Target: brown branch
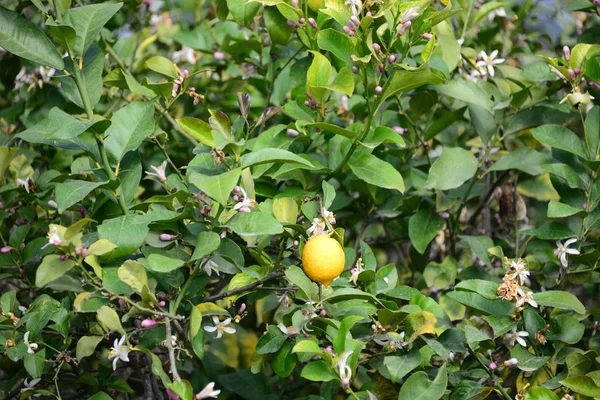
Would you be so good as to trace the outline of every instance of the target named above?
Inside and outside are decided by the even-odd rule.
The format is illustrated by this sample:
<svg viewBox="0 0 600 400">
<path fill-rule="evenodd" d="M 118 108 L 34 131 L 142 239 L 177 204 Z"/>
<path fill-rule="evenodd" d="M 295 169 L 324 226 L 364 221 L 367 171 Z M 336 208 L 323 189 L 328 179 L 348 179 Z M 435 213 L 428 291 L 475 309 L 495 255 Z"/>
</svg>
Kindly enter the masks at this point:
<svg viewBox="0 0 600 400">
<path fill-rule="evenodd" d="M 468 222 L 468 225 L 473 225 L 477 217 L 486 206 L 491 197 L 493 193 L 495 188 L 498 187 L 501 182 L 509 175 L 509 171 L 506 170 L 495 180 L 489 188 L 480 204 L 471 216 Z"/>
<path fill-rule="evenodd" d="M 273 272 L 253 283 L 248 285 L 215 295 L 205 298 L 205 302 L 211 302 L 236 294 L 245 292 L 255 288 L 268 281 L 274 279 L 284 276 L 284 271 L 276 271 L 278 272 Z"/>
<path fill-rule="evenodd" d="M 170 321 L 167 321 L 165 325 L 166 329 L 166 338 L 165 342 L 169 353 L 170 369 L 174 380 L 181 381 L 181 379 L 178 373 L 176 365 L 176 360 L 173 346 L 171 341 L 172 333 Z"/>
</svg>

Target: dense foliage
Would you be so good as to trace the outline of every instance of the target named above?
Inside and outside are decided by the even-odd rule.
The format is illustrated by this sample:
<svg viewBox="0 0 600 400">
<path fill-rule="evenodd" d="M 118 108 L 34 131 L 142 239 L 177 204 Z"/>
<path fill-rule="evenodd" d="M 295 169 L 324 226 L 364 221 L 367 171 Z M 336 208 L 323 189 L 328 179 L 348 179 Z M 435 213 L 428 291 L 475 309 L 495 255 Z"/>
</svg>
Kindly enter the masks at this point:
<svg viewBox="0 0 600 400">
<path fill-rule="evenodd" d="M 399 0 L 195 0 L 100 2 L 81 0 L 6 0 L 0 7 L 0 278 L 0 391 L 5 398 L 108 399 L 200 399 L 213 397 L 255 399 L 516 399 L 543 400 L 600 398 L 599 284 L 600 108 L 592 103 L 600 94 L 600 2 L 596 0 L 545 1 Z M 328 235 L 344 247 L 326 240 L 302 252 L 309 238 Z M 329 284 L 336 263 L 345 271 Z"/>
</svg>

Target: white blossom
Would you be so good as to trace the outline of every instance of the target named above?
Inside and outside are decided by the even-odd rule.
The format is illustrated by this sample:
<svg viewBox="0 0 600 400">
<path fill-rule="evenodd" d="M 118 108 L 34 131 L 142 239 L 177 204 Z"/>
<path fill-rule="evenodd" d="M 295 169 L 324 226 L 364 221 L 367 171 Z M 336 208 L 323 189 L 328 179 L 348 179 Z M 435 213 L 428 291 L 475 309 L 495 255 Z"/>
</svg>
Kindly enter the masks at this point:
<svg viewBox="0 0 600 400">
<path fill-rule="evenodd" d="M 212 271 L 214 270 L 218 276 L 219 274 L 218 268 L 217 270 L 218 265 L 216 262 L 211 259 L 210 259 L 205 262 L 204 267 L 203 265 L 204 270 L 209 277 L 212 275 Z"/>
<path fill-rule="evenodd" d="M 311 225 L 307 230 L 306 232 L 311 236 L 322 234 L 327 232 L 327 227 L 325 221 L 324 221 L 320 218 L 314 218 Z"/>
<path fill-rule="evenodd" d="M 214 390 L 215 382 L 211 382 L 205 386 L 202 390 L 202 391 L 197 394 L 196 393 L 195 399 L 199 400 L 209 398 L 217 398 L 221 391 L 222 390 Z"/>
<path fill-rule="evenodd" d="M 533 292 L 529 291 L 525 292 L 520 286 L 517 290 L 517 298 L 516 307 L 520 307 L 524 305 L 526 303 L 535 308 L 539 307 L 538 306 L 537 302 L 534 300 L 533 296 Z"/>
<path fill-rule="evenodd" d="M 503 6 L 492 11 L 487 14 L 487 18 L 490 22 L 494 20 L 496 17 L 500 17 L 503 18 L 507 17 L 506 11 L 505 10 Z"/>
<path fill-rule="evenodd" d="M 523 260 L 520 259 L 516 261 L 510 261 L 509 268 L 515 271 L 509 276 L 513 279 L 519 279 L 521 285 L 523 285 L 526 280 L 528 280 L 530 273 L 525 265 Z"/>
<path fill-rule="evenodd" d="M 505 341 L 512 347 L 514 347 L 516 342 L 522 346 L 527 348 L 527 344 L 526 341 L 522 338 L 526 337 L 529 337 L 529 333 L 526 331 L 517 331 L 517 327 L 513 327 L 512 331 L 511 332 L 506 334 L 505 337 Z"/>
<path fill-rule="evenodd" d="M 351 9 L 353 15 L 358 17 L 362 10 L 363 6 L 363 5 L 361 0 L 346 0 L 345 5 Z"/>
<path fill-rule="evenodd" d="M 108 358 L 113 360 L 112 365 L 113 363 L 113 370 L 116 370 L 119 359 L 125 362 L 129 362 L 129 358 L 128 355 L 130 351 L 128 346 L 124 344 L 126 340 L 126 335 L 124 335 L 119 339 L 115 339 L 112 348 L 110 349 Z"/>
<path fill-rule="evenodd" d="M 351 276 L 349 280 L 349 282 L 353 282 L 356 286 L 357 280 L 359 276 L 364 270 L 362 266 L 362 260 L 363 259 L 359 258 L 356 263 L 355 268 L 354 268 L 350 270 L 351 274 Z"/>
<path fill-rule="evenodd" d="M 339 358 L 337 367 L 339 376 L 340 376 L 342 388 L 345 390 L 349 388 L 352 375 L 352 370 L 347 364 L 348 359 L 354 352 L 346 352 L 341 354 Z"/>
<path fill-rule="evenodd" d="M 148 177 L 152 176 L 158 178 L 160 182 L 166 182 L 167 178 L 166 176 L 166 172 L 167 160 L 166 160 L 157 167 L 156 167 L 152 165 L 149 167 L 155 172 L 149 172 L 147 171 L 145 172 Z"/>
<path fill-rule="evenodd" d="M 15 181 L 17 187 L 22 187 L 27 191 L 25 192 L 30 193 L 30 185 L 29 183 L 31 179 L 31 177 L 30 177 L 23 179 L 17 178 Z"/>
<path fill-rule="evenodd" d="M 578 255 L 581 253 L 576 249 L 572 249 L 568 246 L 577 242 L 577 238 L 571 238 L 563 243 L 560 241 L 556 241 L 556 245 L 557 247 L 554 251 L 555 256 L 559 259 L 560 262 L 563 267 L 567 268 L 568 266 L 567 254 Z"/>
<path fill-rule="evenodd" d="M 476 67 L 480 68 L 482 67 L 486 68 L 490 76 L 493 77 L 495 73 L 494 66 L 503 63 L 505 60 L 501 58 L 496 58 L 498 54 L 498 50 L 493 50 L 489 57 L 485 51 L 481 51 L 479 55 L 480 55 L 481 60 L 476 63 Z"/>
<path fill-rule="evenodd" d="M 38 344 L 36 343 L 30 343 L 29 341 L 29 337 L 30 333 L 29 331 L 25 333 L 23 341 L 28 348 L 27 353 L 32 354 L 36 353 L 35 352 L 38 348 Z"/>
<path fill-rule="evenodd" d="M 174 63 L 179 63 L 183 61 L 193 65 L 195 65 L 199 59 L 198 52 L 190 47 L 185 46 L 179 51 L 177 51 L 172 54 L 171 58 Z"/>
<path fill-rule="evenodd" d="M 297 336 L 300 333 L 298 332 L 297 332 L 293 326 L 286 327 L 283 323 L 280 323 L 279 322 L 278 327 L 282 332 L 288 336 L 293 337 Z"/>
<path fill-rule="evenodd" d="M 242 192 L 243 196 L 243 200 L 234 205 L 233 210 L 241 212 L 250 212 L 250 208 L 254 207 L 255 203 L 254 199 L 249 198 L 246 192 L 243 188 L 239 188 Z"/>
<path fill-rule="evenodd" d="M 232 327 L 226 327 L 231 323 L 232 319 L 230 318 L 225 319 L 223 322 L 220 322 L 218 316 L 213 316 L 212 319 L 215 326 L 204 326 L 204 330 L 208 332 L 217 332 L 216 340 L 222 337 L 224 333 L 232 334 L 237 331 Z"/>
</svg>

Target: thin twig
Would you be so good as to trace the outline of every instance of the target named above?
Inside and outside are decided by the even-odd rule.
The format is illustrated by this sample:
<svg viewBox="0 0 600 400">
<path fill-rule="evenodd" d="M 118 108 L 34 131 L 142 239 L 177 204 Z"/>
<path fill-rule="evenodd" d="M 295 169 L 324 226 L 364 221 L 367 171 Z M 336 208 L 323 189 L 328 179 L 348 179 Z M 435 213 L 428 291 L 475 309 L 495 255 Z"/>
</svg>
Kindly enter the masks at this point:
<svg viewBox="0 0 600 400">
<path fill-rule="evenodd" d="M 175 355 L 174 349 L 171 340 L 172 334 L 171 327 L 169 319 L 165 324 L 166 330 L 166 337 L 165 342 L 168 350 L 169 356 L 170 366 L 170 370 L 174 380 L 181 381 L 181 379 L 177 371 Z"/>
<path fill-rule="evenodd" d="M 493 193 L 495 188 L 499 186 L 502 181 L 509 175 L 509 170 L 506 170 L 496 179 L 488 189 L 483 199 L 478 207 L 471 216 L 469 220 L 468 225 L 473 225 L 477 217 L 485 207 L 490 199 Z"/>
<path fill-rule="evenodd" d="M 266 276 L 251 284 L 222 293 L 216 295 L 210 296 L 205 299 L 206 302 L 212 302 L 236 294 L 251 290 L 259 286 L 263 283 L 268 281 L 274 279 L 284 276 L 284 271 L 278 271 L 269 274 Z"/>
</svg>

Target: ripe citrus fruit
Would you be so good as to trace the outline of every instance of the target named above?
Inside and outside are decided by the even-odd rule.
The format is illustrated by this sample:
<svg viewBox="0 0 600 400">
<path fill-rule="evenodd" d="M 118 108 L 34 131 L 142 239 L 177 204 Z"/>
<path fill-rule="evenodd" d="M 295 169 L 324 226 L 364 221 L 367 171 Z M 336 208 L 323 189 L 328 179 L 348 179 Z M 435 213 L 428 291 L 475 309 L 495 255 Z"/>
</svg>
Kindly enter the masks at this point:
<svg viewBox="0 0 600 400">
<path fill-rule="evenodd" d="M 340 243 L 326 234 L 322 234 L 310 238 L 304 247 L 302 255 L 302 260 L 305 273 L 314 281 L 319 282 L 328 287 L 333 280 L 343 272 L 345 261 L 345 257 L 343 249 Z"/>
</svg>

